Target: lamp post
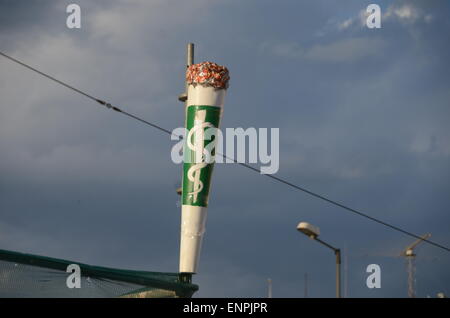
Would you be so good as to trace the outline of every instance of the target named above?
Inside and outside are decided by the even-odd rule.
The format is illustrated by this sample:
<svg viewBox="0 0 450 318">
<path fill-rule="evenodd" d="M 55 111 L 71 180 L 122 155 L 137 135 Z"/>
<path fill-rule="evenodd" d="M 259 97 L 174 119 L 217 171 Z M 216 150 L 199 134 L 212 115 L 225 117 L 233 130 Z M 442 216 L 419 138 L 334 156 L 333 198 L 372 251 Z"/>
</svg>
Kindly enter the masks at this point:
<svg viewBox="0 0 450 318">
<path fill-rule="evenodd" d="M 341 299 L 341 271 L 340 267 L 341 261 L 341 252 L 339 248 L 336 248 L 318 238 L 320 232 L 319 228 L 312 225 L 306 222 L 300 222 L 297 226 L 297 230 L 304 234 L 310 238 L 333 250 L 335 254 L 336 258 L 336 297 Z"/>
</svg>

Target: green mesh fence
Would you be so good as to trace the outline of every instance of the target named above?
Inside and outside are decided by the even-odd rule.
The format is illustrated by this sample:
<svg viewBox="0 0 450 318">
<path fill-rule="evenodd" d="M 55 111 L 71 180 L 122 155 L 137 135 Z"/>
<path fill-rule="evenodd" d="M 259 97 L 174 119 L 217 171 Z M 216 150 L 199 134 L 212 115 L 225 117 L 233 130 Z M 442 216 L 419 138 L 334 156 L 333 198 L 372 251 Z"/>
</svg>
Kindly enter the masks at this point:
<svg viewBox="0 0 450 318">
<path fill-rule="evenodd" d="M 190 297 L 198 289 L 197 285 L 181 281 L 178 273 L 164 273 L 116 269 L 89 265 L 71 261 L 21 253 L 9 251 L 0 250 L 0 297 L 36 297 L 40 298 L 55 297 L 118 297 L 135 298 Z M 70 264 L 77 264 L 80 268 L 80 288 L 68 288 L 67 279 L 72 274 L 65 271 Z"/>
</svg>

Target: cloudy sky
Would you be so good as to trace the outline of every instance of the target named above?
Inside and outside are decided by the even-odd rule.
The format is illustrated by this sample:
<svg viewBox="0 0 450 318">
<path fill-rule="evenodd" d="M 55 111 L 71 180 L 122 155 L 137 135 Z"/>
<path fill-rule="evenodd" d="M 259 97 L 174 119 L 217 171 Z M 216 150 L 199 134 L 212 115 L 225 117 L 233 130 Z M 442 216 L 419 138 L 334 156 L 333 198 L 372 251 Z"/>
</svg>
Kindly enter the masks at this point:
<svg viewBox="0 0 450 318">
<path fill-rule="evenodd" d="M 232 74 L 221 127 L 280 127 L 280 168 L 277 175 L 417 234 L 432 233 L 432 240 L 449 247 L 450 131 L 449 3 L 445 1 L 375 1 L 382 7 L 382 29 L 369 29 L 363 25 L 362 13 L 370 2 L 357 0 L 262 1 L 172 1 L 162 0 L 100 1 L 0 0 L 0 36 L 1 50 L 83 90 L 169 129 L 184 125 L 183 105 L 176 100 L 184 87 L 183 80 L 186 42 L 196 43 L 196 61 L 210 60 L 227 66 Z M 181 177 L 181 167 L 170 160 L 170 137 L 101 106 L 0 57 L 0 248 L 68 259 L 91 264 L 141 270 L 177 272 L 178 264 L 180 209 L 175 189 Z M 218 163 L 214 172 L 207 227 L 199 273 L 193 279 L 200 286 L 199 297 L 266 297 L 268 277 L 273 281 L 273 297 L 304 297 L 304 274 L 308 273 L 308 294 L 312 297 L 334 297 L 334 257 L 331 251 L 295 231 L 298 221 L 307 221 L 321 227 L 322 239 L 344 249 L 344 293 L 350 297 L 404 297 L 408 294 L 405 260 L 397 256 L 414 239 L 330 205 L 235 165 Z M 435 296 L 438 291 L 450 294 L 450 253 L 425 243 L 417 249 L 417 296 Z M 82 9 L 82 29 L 67 29 L 65 7 L 75 1 Z M 366 288 L 366 266 L 375 263 L 381 266 L 381 289 Z"/>
</svg>

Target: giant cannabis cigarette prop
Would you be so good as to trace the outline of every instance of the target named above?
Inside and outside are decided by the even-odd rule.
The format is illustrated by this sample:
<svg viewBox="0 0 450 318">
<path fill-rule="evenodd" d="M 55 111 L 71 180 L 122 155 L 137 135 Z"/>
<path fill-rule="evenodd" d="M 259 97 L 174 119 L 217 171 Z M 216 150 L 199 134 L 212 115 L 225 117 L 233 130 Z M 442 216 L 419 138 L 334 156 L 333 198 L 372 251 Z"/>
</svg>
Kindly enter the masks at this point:
<svg viewBox="0 0 450 318">
<path fill-rule="evenodd" d="M 187 135 L 185 136 L 182 196 L 181 233 L 180 256 L 180 273 L 196 273 L 206 221 L 208 201 L 214 162 L 209 158 L 207 149 L 210 142 L 214 142 L 214 138 L 205 138 L 205 132 L 209 129 L 218 128 L 222 111 L 226 89 L 228 85 L 229 77 L 227 68 L 210 62 L 205 62 L 189 66 L 186 74 L 187 88 L 186 121 Z"/>
</svg>

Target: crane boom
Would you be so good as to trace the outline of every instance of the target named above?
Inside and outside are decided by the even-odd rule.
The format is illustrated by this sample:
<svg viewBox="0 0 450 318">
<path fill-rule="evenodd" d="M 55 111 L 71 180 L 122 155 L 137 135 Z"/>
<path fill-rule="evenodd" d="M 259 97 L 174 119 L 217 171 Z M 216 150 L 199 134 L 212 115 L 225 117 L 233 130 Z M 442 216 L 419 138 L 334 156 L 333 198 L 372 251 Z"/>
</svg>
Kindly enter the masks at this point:
<svg viewBox="0 0 450 318">
<path fill-rule="evenodd" d="M 403 255 L 408 255 L 407 252 L 408 251 L 413 250 L 418 244 L 427 239 L 432 236 L 430 235 L 432 234 L 428 233 L 423 235 L 422 235 L 420 239 L 416 240 L 415 242 L 411 244 L 407 247 L 405 249 L 402 254 Z"/>
</svg>

